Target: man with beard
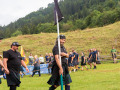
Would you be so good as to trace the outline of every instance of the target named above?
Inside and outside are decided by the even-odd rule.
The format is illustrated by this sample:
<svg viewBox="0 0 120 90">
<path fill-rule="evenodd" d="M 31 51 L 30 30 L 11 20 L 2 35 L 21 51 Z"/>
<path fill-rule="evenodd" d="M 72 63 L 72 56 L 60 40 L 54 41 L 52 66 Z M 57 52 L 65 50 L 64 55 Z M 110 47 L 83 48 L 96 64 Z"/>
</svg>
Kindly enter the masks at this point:
<svg viewBox="0 0 120 90">
<path fill-rule="evenodd" d="M 69 74 L 67 62 L 67 59 L 65 59 L 69 57 L 69 56 L 66 51 L 65 47 L 63 46 L 65 42 L 66 38 L 64 35 L 60 35 L 59 38 L 60 36 L 60 44 L 61 54 L 60 52 L 61 58 L 61 62 L 60 64 L 59 55 L 58 43 L 58 39 L 57 37 L 56 43 L 53 49 L 54 61 L 53 62 L 52 71 L 52 75 L 49 80 L 48 83 L 49 85 L 53 85 L 48 89 L 51 90 L 55 90 L 59 85 L 60 87 L 60 76 L 62 73 L 63 77 L 63 83 L 65 86 L 65 90 L 70 90 L 70 83 L 72 82 L 71 78 Z"/>
<path fill-rule="evenodd" d="M 17 51 L 19 46 L 22 46 L 17 42 L 13 42 L 11 46 L 11 49 L 7 50 L 9 51 L 4 51 L 3 54 L 3 63 L 5 67 L 6 71 L 5 70 L 6 75 L 7 83 L 10 88 L 10 90 L 16 90 L 16 87 L 20 85 L 21 81 L 20 82 L 20 77 L 19 72 L 20 74 L 20 69 L 21 65 L 25 67 L 26 69 L 26 71 L 30 72 L 29 71 L 24 61 L 23 61 L 21 56 L 19 52 Z"/>
</svg>

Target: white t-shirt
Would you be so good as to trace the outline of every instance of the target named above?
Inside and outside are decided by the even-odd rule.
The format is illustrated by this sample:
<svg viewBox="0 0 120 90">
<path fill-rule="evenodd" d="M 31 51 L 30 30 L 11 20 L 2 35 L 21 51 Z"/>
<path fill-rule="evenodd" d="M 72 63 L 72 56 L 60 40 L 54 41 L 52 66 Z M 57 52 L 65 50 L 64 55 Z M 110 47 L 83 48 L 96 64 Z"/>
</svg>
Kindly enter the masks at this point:
<svg viewBox="0 0 120 90">
<path fill-rule="evenodd" d="M 44 57 L 39 57 L 40 62 L 44 62 Z"/>
<path fill-rule="evenodd" d="M 33 56 L 29 56 L 29 60 L 32 61 L 33 61 L 34 57 Z"/>
</svg>

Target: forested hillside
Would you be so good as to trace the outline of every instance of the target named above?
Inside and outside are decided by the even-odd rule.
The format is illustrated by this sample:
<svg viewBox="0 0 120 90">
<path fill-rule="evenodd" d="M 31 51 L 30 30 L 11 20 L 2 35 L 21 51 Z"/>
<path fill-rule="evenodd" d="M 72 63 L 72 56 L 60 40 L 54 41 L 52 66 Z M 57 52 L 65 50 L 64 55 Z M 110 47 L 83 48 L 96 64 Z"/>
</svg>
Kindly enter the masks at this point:
<svg viewBox="0 0 120 90">
<path fill-rule="evenodd" d="M 60 31 L 63 32 L 79 29 L 84 30 L 82 29 L 88 28 L 99 27 L 113 23 L 120 20 L 120 0 L 60 0 L 59 5 L 64 17 L 63 21 L 60 24 Z M 42 32 L 48 33 L 55 32 L 56 32 L 56 26 L 52 25 L 54 24 L 54 15 L 53 11 L 54 7 L 54 3 L 50 3 L 47 8 L 39 8 L 39 10 L 31 13 L 24 17 L 17 20 L 18 21 L 13 22 L 6 26 L 0 26 L 0 36 L 7 38 L 13 36 L 29 34 L 36 34 Z"/>
</svg>

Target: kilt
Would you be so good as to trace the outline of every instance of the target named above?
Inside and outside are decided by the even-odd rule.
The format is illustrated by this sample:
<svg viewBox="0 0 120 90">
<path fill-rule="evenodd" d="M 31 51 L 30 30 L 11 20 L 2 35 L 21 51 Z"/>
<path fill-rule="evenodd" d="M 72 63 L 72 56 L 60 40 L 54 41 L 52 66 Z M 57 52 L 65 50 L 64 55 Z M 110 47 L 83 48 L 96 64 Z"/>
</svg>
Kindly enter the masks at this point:
<svg viewBox="0 0 120 90">
<path fill-rule="evenodd" d="M 19 73 L 17 73 L 11 70 L 9 70 L 10 72 L 10 74 L 6 74 L 7 84 L 8 86 L 12 85 L 19 86 L 21 82 L 20 80 L 20 76 Z"/>
<path fill-rule="evenodd" d="M 78 61 L 77 60 L 73 60 L 73 64 L 74 66 L 78 65 Z"/>
<path fill-rule="evenodd" d="M 54 62 L 52 68 L 52 75 L 48 81 L 47 83 L 50 85 L 55 85 L 59 86 L 60 85 L 60 81 L 59 68 L 56 63 L 57 62 Z M 70 75 L 69 76 L 68 65 L 65 63 L 62 64 L 63 72 L 63 83 L 64 85 L 68 84 L 72 82 Z"/>
<path fill-rule="evenodd" d="M 94 58 L 93 57 L 92 62 L 96 62 L 96 59 Z"/>
<path fill-rule="evenodd" d="M 73 67 L 73 63 L 68 63 L 69 68 L 70 67 Z"/>
<path fill-rule="evenodd" d="M 40 66 L 35 66 L 33 70 L 33 72 L 37 72 L 40 71 Z"/>
<path fill-rule="evenodd" d="M 92 63 L 92 59 L 91 59 L 87 61 L 89 62 L 87 63 Z"/>
<path fill-rule="evenodd" d="M 85 66 L 86 64 L 86 62 L 84 63 L 85 62 L 81 62 L 81 66 Z"/>
</svg>

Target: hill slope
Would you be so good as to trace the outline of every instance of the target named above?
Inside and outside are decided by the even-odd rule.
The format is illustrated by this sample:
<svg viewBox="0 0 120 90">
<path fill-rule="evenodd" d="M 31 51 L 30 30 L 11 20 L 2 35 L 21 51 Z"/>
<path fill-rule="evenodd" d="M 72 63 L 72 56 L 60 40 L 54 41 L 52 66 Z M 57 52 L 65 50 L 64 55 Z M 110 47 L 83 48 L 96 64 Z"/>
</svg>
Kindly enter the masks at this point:
<svg viewBox="0 0 120 90">
<path fill-rule="evenodd" d="M 65 46 L 68 52 L 72 50 L 70 49 L 76 49 L 79 54 L 82 51 L 84 51 L 87 55 L 88 49 L 92 48 L 96 48 L 100 51 L 102 55 L 105 54 L 110 54 L 110 51 L 113 45 L 114 45 L 116 49 L 117 47 L 117 51 L 120 51 L 120 30 L 119 25 L 120 27 L 120 22 L 119 22 L 103 27 L 95 28 L 91 29 L 87 29 L 83 31 L 79 30 L 63 33 L 62 34 L 66 35 L 67 38 Z M 26 35 L 22 35 L 3 40 L 1 44 L 0 42 L 0 54 L 4 51 L 9 49 L 12 42 L 16 41 L 20 43 L 24 48 L 27 55 L 31 52 L 32 53 L 35 55 L 36 54 L 38 55 L 43 54 L 43 56 L 46 52 L 48 53 L 52 51 L 53 46 L 54 46 L 57 35 L 57 33 L 39 33 L 41 34 Z"/>
</svg>

